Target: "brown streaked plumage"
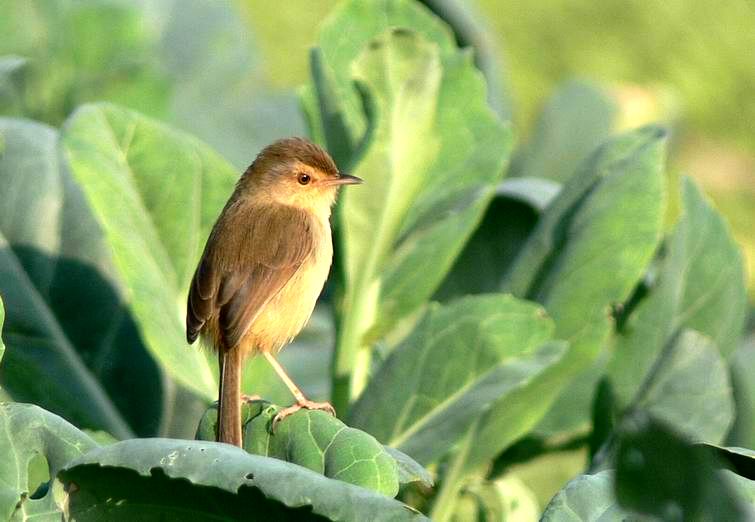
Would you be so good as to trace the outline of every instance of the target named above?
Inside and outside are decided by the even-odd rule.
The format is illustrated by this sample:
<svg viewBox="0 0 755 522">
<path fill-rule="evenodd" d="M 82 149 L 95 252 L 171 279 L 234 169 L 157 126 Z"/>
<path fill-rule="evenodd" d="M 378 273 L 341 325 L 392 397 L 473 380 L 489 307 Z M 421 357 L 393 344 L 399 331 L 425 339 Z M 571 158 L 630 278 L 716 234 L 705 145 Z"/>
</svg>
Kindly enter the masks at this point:
<svg viewBox="0 0 755 522">
<path fill-rule="evenodd" d="M 305 398 L 274 358 L 275 353 L 296 336 L 309 319 L 328 274 L 332 259 L 332 242 L 329 220 L 331 208 L 339 185 L 361 182 L 358 178 L 340 174 L 330 156 L 316 145 L 299 138 L 290 138 L 275 142 L 263 150 L 239 180 L 234 191 L 213 228 L 191 283 L 187 308 L 187 340 L 191 345 L 200 334 L 219 354 L 220 378 L 218 440 L 241 446 L 240 401 L 240 381 L 243 362 L 248 356 L 262 352 L 297 398 L 297 404 L 279 413 L 278 420 L 302 407 L 332 410 L 331 405 L 313 403 Z"/>
</svg>

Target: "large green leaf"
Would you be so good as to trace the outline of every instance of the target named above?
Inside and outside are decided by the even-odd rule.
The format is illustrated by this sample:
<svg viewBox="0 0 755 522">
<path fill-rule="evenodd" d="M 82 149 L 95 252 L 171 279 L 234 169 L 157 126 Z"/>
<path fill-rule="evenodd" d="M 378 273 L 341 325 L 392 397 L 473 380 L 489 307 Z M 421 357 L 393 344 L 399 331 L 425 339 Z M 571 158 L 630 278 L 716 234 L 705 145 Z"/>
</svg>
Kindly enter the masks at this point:
<svg viewBox="0 0 755 522">
<path fill-rule="evenodd" d="M 174 379 L 190 389 L 208 398 L 215 395 L 215 378 L 202 351 L 186 346 L 183 322 L 185 311 L 184 296 L 204 241 L 237 176 L 232 167 L 205 145 L 188 136 L 128 110 L 105 104 L 83 106 L 66 122 L 62 138 L 64 152 L 74 176 L 81 185 L 112 249 L 116 269 L 126 288 L 127 299 L 148 349 Z"/>
<path fill-rule="evenodd" d="M 125 305 L 102 234 L 81 193 L 65 166 L 59 161 L 58 133 L 47 126 L 21 119 L 0 119 L 0 135 L 4 135 L 5 151 L 0 162 L 0 286 L 7 308 L 5 339 L 8 349 L 3 363 L 2 382 L 8 393 L 17 400 L 37 403 L 85 427 L 107 430 L 120 438 L 132 435 L 129 424 L 140 433 L 153 434 L 163 409 L 161 375 L 144 348 Z M 136 378 L 143 383 L 126 395 L 122 390 Z"/>
<path fill-rule="evenodd" d="M 330 479 L 305 468 L 281 460 L 253 455 L 233 446 L 211 442 L 164 439 L 135 439 L 98 448 L 69 464 L 58 476 L 66 483 L 77 485 L 68 498 L 68 514 L 79 520 L 177 520 L 269 520 L 340 520 L 347 521 L 428 520 L 406 505 L 383 495 L 337 480 Z"/>
<path fill-rule="evenodd" d="M 374 490 L 394 498 L 398 491 L 399 480 L 397 463 L 384 447 L 369 434 L 349 427 L 339 420 L 322 411 L 301 410 L 285 419 L 273 431 L 271 422 L 281 408 L 266 401 L 254 401 L 244 404 L 242 409 L 244 450 L 252 454 L 281 459 L 307 468 L 329 477 Z M 212 406 L 204 415 L 197 431 L 197 438 L 203 440 L 215 440 L 217 417 L 217 406 Z"/>
<path fill-rule="evenodd" d="M 350 414 L 349 424 L 369 432 L 382 442 L 406 452 L 421 463 L 427 464 L 444 455 L 466 433 L 477 418 L 507 396 L 526 386 L 563 355 L 565 346 L 551 343 L 543 345 L 551 336 L 553 325 L 539 307 L 502 295 L 485 295 L 461 299 L 443 307 L 432 306 L 413 332 L 396 348 L 374 376 Z"/>
<path fill-rule="evenodd" d="M 626 300 L 650 261 L 659 241 L 665 209 L 666 192 L 663 172 L 665 133 L 658 128 L 648 127 L 618 137 L 603 145 L 574 175 L 544 213 L 507 276 L 504 287 L 516 295 L 532 297 L 543 304 L 556 323 L 556 336 L 570 342 L 570 350 L 559 373 L 562 384 L 574 381 L 562 394 L 540 426 L 541 431 L 546 433 L 576 428 L 588 420 L 593 391 L 601 372 L 593 363 L 611 332 L 610 307 Z M 557 392 L 559 387 L 555 382 L 549 393 Z"/>
<path fill-rule="evenodd" d="M 349 394 L 353 397 L 365 381 L 370 341 L 389 331 L 401 319 L 418 309 L 438 287 L 468 237 L 473 231 L 493 193 L 495 181 L 501 176 L 510 142 L 510 134 L 486 105 L 483 78 L 473 67 L 468 53 L 451 53 L 420 34 L 404 29 L 394 29 L 382 34 L 366 45 L 367 40 L 339 42 L 352 57 L 361 51 L 350 69 L 363 94 L 370 125 L 361 154 L 351 170 L 366 181 L 363 186 L 343 194 L 338 215 L 341 260 L 344 277 L 343 306 L 349 313 L 344 315 L 339 331 L 336 359 L 336 406 L 344 410 Z M 410 13 L 405 2 L 369 2 L 369 8 L 379 13 Z M 340 61 L 329 62 L 330 32 L 324 30 L 322 69 L 336 71 Z M 356 121 L 362 118 L 362 108 L 353 107 L 344 100 L 344 117 Z M 350 81 L 339 88 L 354 90 Z M 338 92 L 338 80 L 333 80 L 333 92 Z M 358 358 L 364 363 L 353 372 Z M 349 392 L 348 378 L 355 384 Z"/>
<path fill-rule="evenodd" d="M 608 138 L 613 128 L 617 109 L 611 99 L 598 88 L 590 84 L 573 81 L 568 82 L 557 90 L 547 102 L 537 121 L 532 138 L 528 143 L 519 148 L 512 161 L 509 175 L 517 177 L 523 176 L 549 179 L 564 182 L 574 175 L 579 165 L 602 143 Z"/>
<path fill-rule="evenodd" d="M 59 470 L 70 461 L 97 446 L 93 440 L 61 418 L 34 405 L 15 403 L 0 403 L 0 515 L 3 520 L 59 520 L 63 494 L 55 484 L 46 484 L 50 477 L 54 478 Z"/>
<path fill-rule="evenodd" d="M 695 329 L 708 336 L 725 358 L 732 353 L 740 339 L 746 313 L 746 299 L 743 264 L 740 252 L 721 216 L 709 205 L 691 180 L 686 179 L 683 184 L 683 216 L 666 242 L 664 253 L 647 295 L 630 315 L 617 339 L 608 371 L 617 399 L 624 405 L 634 396 L 663 348 L 672 337 L 684 328 Z"/>
</svg>

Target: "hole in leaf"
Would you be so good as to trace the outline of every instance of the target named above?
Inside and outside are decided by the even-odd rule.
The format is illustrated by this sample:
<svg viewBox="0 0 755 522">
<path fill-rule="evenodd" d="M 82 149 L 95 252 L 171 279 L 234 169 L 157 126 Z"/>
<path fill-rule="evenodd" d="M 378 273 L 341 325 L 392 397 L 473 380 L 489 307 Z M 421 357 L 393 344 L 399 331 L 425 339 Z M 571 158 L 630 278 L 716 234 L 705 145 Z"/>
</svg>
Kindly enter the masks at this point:
<svg viewBox="0 0 755 522">
<path fill-rule="evenodd" d="M 245 479 L 250 480 L 254 480 L 254 474 L 250 472 L 245 475 Z"/>
<path fill-rule="evenodd" d="M 28 469 L 28 487 L 29 491 L 34 492 L 30 496 L 31 499 L 39 499 L 45 496 L 49 488 L 50 476 L 48 461 L 44 455 L 40 453 L 36 453 L 29 462 Z"/>
</svg>

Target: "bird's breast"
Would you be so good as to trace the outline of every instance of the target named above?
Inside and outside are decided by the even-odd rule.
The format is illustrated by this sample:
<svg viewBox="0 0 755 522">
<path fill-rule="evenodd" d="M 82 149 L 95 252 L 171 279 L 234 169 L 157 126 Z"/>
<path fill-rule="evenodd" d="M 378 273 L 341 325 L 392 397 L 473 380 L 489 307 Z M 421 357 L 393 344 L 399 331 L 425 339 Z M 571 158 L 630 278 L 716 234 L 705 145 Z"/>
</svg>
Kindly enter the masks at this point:
<svg viewBox="0 0 755 522">
<path fill-rule="evenodd" d="M 317 220 L 316 225 L 311 232 L 316 235 L 315 240 L 316 248 L 276 296 L 272 298 L 254 322 L 249 331 L 249 344 L 262 351 L 277 351 L 294 338 L 306 324 L 310 317 L 328 276 L 332 260 L 332 241 L 329 222 L 321 223 Z"/>
</svg>

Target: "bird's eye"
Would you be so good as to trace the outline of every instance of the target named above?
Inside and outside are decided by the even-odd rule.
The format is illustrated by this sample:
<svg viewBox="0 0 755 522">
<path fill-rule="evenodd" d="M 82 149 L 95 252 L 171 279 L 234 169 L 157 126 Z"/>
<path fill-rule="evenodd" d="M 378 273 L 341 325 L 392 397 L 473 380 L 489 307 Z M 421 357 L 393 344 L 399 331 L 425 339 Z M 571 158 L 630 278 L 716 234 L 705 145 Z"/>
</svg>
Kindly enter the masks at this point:
<svg viewBox="0 0 755 522">
<path fill-rule="evenodd" d="M 307 185 L 311 180 L 311 176 L 305 173 L 300 173 L 298 176 L 298 182 L 302 185 Z"/>
</svg>

